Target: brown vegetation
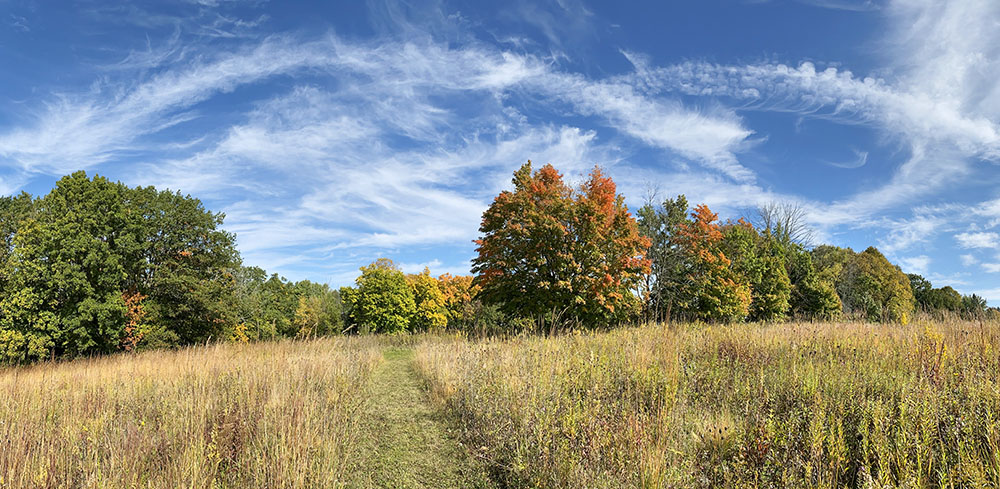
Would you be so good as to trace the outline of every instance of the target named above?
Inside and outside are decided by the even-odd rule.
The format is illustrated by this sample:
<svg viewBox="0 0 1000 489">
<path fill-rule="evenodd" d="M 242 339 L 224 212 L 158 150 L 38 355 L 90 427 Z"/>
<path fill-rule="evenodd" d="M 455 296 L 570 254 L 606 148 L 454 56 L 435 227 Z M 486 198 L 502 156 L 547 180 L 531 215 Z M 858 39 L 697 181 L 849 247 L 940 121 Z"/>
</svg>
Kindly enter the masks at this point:
<svg viewBox="0 0 1000 489">
<path fill-rule="evenodd" d="M 346 477 L 360 434 L 359 412 L 371 387 L 368 379 L 382 358 L 381 349 L 373 338 L 338 338 L 299 342 L 288 341 L 253 344 L 222 344 L 132 355 L 128 354 L 57 364 L 46 364 L 0 371 L 0 487 L 156 487 L 260 487 L 281 488 L 334 487 Z"/>
<path fill-rule="evenodd" d="M 1000 483 L 1000 330 L 997 325 L 952 321 L 901 326 L 860 323 L 790 323 L 786 324 L 631 328 L 605 333 L 484 341 L 427 341 L 417 347 L 416 362 L 434 390 L 463 427 L 467 438 L 513 487 L 997 487 Z"/>
</svg>

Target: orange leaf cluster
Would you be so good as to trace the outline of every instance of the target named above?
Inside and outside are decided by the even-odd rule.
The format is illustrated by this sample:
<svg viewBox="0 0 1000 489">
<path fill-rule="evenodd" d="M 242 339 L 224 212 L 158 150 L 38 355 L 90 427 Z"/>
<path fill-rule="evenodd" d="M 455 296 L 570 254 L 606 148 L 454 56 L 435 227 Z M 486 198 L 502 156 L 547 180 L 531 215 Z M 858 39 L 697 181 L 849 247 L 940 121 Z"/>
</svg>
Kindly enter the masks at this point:
<svg viewBox="0 0 1000 489">
<path fill-rule="evenodd" d="M 143 320 L 147 313 L 144 309 L 142 302 L 146 296 L 138 292 L 123 292 L 122 296 L 125 306 L 125 318 L 126 322 L 124 330 L 125 335 L 122 341 L 122 346 L 125 351 L 134 351 L 140 341 L 142 340 L 143 334 L 140 328 Z"/>
</svg>

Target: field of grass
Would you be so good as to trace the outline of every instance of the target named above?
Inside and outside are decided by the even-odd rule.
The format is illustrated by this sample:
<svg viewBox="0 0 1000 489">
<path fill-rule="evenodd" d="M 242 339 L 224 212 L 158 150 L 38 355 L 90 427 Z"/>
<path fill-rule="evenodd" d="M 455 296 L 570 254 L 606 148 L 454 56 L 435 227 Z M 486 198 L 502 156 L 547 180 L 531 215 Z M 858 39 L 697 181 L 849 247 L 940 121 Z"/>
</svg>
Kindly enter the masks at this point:
<svg viewBox="0 0 1000 489">
<path fill-rule="evenodd" d="M 475 341 L 447 336 L 348 337 L 271 343 L 215 345 L 0 370 L 0 489 L 46 487 L 188 487 L 509 488 L 824 487 L 1000 487 L 1000 326 L 948 321 L 899 325 L 793 323 L 766 325 L 639 327 L 601 333 Z"/>
<path fill-rule="evenodd" d="M 382 359 L 381 348 L 374 338 L 341 338 L 299 342 L 288 341 L 250 345 L 219 345 L 9 369 L 0 372 L 0 488 L 68 487 L 151 488 L 269 487 L 282 488 L 333 487 L 352 476 L 362 430 L 359 413 L 372 389 L 370 378 Z"/>
<path fill-rule="evenodd" d="M 435 395 L 463 429 L 464 437 L 511 487 L 575 487 L 1000 487 L 1000 329 L 994 324 L 939 322 L 898 325 L 793 323 L 770 325 L 647 327 L 603 333 L 479 342 L 428 340 L 416 347 L 416 363 Z"/>
</svg>

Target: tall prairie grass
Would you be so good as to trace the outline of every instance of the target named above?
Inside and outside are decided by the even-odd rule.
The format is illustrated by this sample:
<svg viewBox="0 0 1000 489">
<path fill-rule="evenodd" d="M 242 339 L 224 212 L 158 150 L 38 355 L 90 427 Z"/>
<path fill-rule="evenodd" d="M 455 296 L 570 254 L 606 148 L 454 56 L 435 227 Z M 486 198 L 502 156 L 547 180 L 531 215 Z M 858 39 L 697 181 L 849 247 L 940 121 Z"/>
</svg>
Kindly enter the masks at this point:
<svg viewBox="0 0 1000 489">
<path fill-rule="evenodd" d="M 466 441 L 512 487 L 830 487 L 1000 487 L 1000 329 L 998 325 L 953 321 L 920 323 L 907 326 L 854 323 L 795 323 L 764 325 L 645 327 L 595 334 L 474 342 L 428 338 L 416 347 L 416 361 L 433 392 L 463 427 Z"/>
<path fill-rule="evenodd" d="M 163 488 L 260 487 L 287 488 L 336 487 L 349 478 L 360 432 L 358 413 L 370 389 L 368 378 L 383 356 L 375 338 L 338 338 L 243 345 L 231 344 L 117 356 L 0 371 L 0 488 L 73 488 L 120 487 Z"/>
</svg>

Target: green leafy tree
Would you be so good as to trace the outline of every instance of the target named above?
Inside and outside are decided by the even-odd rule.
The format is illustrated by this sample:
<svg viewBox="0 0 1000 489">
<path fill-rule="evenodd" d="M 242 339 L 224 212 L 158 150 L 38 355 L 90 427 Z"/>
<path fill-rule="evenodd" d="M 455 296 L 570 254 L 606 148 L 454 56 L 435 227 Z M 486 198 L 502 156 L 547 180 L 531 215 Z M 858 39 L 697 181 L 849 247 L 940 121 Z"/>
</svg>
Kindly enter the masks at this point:
<svg viewBox="0 0 1000 489">
<path fill-rule="evenodd" d="M 987 301 L 983 298 L 975 294 L 971 294 L 962 297 L 961 313 L 967 318 L 972 319 L 981 319 L 987 314 Z"/>
<path fill-rule="evenodd" d="M 331 289 L 328 285 L 305 280 L 294 283 L 293 290 L 294 294 L 299 298 L 300 306 L 304 297 L 307 303 L 307 307 L 312 311 L 313 323 L 310 327 L 313 335 L 324 335 L 341 332 L 343 328 L 342 317 L 342 302 L 339 292 Z M 296 333 L 299 337 L 304 335 L 301 330 Z"/>
<path fill-rule="evenodd" d="M 842 312 L 842 304 L 836 291 L 835 282 L 838 276 L 828 276 L 819 273 L 813 263 L 812 254 L 801 245 L 796 243 L 787 243 L 783 247 L 791 290 L 789 301 L 792 313 L 797 316 L 812 319 L 828 320 L 838 317 Z"/>
<path fill-rule="evenodd" d="M 648 318 L 655 321 L 670 320 L 675 306 L 679 299 L 679 293 L 687 284 L 688 270 L 689 265 L 685 260 L 686 255 L 682 253 L 677 238 L 677 233 L 681 225 L 688 223 L 688 203 L 684 195 L 680 195 L 675 199 L 667 199 L 659 206 L 648 203 L 638 211 L 638 225 L 640 233 L 648 238 L 651 243 L 647 253 L 650 263 L 650 272 L 645 278 L 644 286 Z"/>
<path fill-rule="evenodd" d="M 118 252 L 127 215 L 123 207 L 122 187 L 98 176 L 92 181 L 81 171 L 60 180 L 49 194 L 38 201 L 33 216 L 19 223 L 12 251 L 5 265 L 6 293 L 0 304 L 2 329 L 15 332 L 6 334 L 8 361 L 21 361 L 53 356 L 67 356 L 115 351 L 119 347 L 124 327 L 126 308 L 121 293 L 126 271 L 122 258 Z"/>
<path fill-rule="evenodd" d="M 946 286 L 942 288 L 935 288 L 928 291 L 925 297 L 926 307 L 930 310 L 939 311 L 960 312 L 962 308 L 962 295 L 950 286 Z"/>
<path fill-rule="evenodd" d="M 167 191 L 159 191 L 152 187 L 125 188 L 123 192 L 127 229 L 121 244 L 121 254 L 126 273 L 123 289 L 137 291 L 148 297 L 150 320 L 162 326 L 165 335 L 175 337 L 178 343 L 188 344 L 221 337 L 227 325 L 236 322 L 232 301 L 236 287 L 236 275 L 240 262 L 233 235 L 220 229 L 225 215 L 206 210 L 198 199 Z"/>
<path fill-rule="evenodd" d="M 929 302 L 929 297 L 932 289 L 933 289 L 931 282 L 930 282 L 922 276 L 917 274 L 907 274 L 911 287 L 911 291 L 917 304 L 921 309 L 928 310 L 932 307 Z"/>
<path fill-rule="evenodd" d="M 15 196 L 8 196 L 0 197 L 0 264 L 5 263 L 13 251 L 14 247 L 14 239 L 22 222 L 26 219 L 34 215 L 35 201 L 30 194 L 23 192 Z"/>
<path fill-rule="evenodd" d="M 771 321 L 784 318 L 789 310 L 791 286 L 781 246 L 771 234 L 761 235 L 748 223 L 742 219 L 724 227 L 721 248 L 723 252 L 731 261 L 731 267 L 751 289 L 751 299 L 748 318 L 755 321 Z"/>
<path fill-rule="evenodd" d="M 240 261 L 231 235 L 219 229 L 223 216 L 206 211 L 198 200 L 149 187 L 131 188 L 98 176 L 91 179 L 82 171 L 60 179 L 48 195 L 33 201 L 25 194 L 0 201 L 0 220 L 4 242 L 1 273 L 4 296 L 0 306 L 0 340 L 8 361 L 23 361 L 49 356 L 70 356 L 158 346 L 169 346 L 215 338 L 233 321 L 234 274 Z"/>
<path fill-rule="evenodd" d="M 269 277 L 262 269 L 255 267 L 241 267 L 236 271 L 234 306 L 237 319 L 232 328 L 242 327 L 242 333 L 250 339 L 269 339 L 277 337 L 310 337 L 341 332 L 342 326 L 340 294 L 326 285 L 305 280 L 293 283 L 275 274 Z"/>
<path fill-rule="evenodd" d="M 941 288 L 933 288 L 932 284 L 928 280 L 921 276 L 916 274 L 908 274 L 907 276 L 910 282 L 912 292 L 917 307 L 922 310 L 929 312 L 946 311 L 959 313 L 962 308 L 962 298 L 961 294 L 949 286 Z"/>
<path fill-rule="evenodd" d="M 394 333 L 406 331 L 416 310 L 416 306 L 413 295 L 405 276 L 390 259 L 381 258 L 367 266 L 361 267 L 361 274 L 356 280 L 356 288 L 348 292 L 344 298 L 349 301 L 350 320 L 361 333 Z"/>
<path fill-rule="evenodd" d="M 873 321 L 891 321 L 907 323 L 913 312 L 914 301 L 909 278 L 896 266 L 892 264 L 874 247 L 869 247 L 864 251 L 853 256 L 843 269 L 838 289 L 846 311 L 860 314 Z"/>
</svg>

